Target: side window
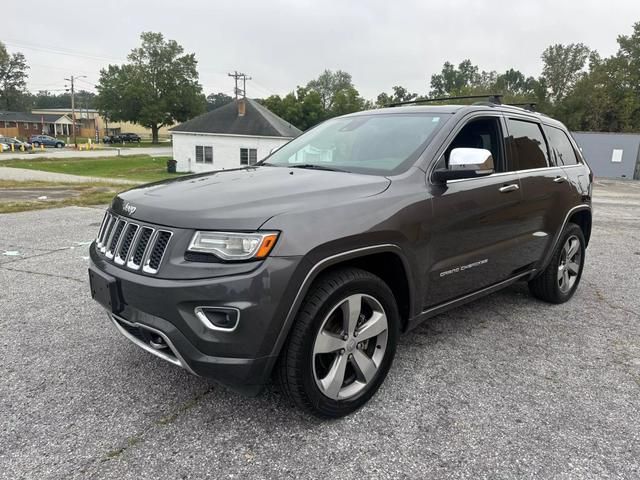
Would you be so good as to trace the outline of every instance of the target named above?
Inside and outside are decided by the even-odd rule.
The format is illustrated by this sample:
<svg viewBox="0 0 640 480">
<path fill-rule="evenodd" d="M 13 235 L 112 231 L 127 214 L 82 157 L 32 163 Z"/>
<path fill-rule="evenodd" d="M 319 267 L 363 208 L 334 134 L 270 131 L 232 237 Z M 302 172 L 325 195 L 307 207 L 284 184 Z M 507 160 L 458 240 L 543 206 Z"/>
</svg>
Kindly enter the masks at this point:
<svg viewBox="0 0 640 480">
<path fill-rule="evenodd" d="M 195 159 L 196 163 L 213 164 L 213 147 L 209 146 L 195 146 Z"/>
<path fill-rule="evenodd" d="M 563 130 L 553 127 L 545 125 L 544 130 L 550 145 L 549 145 L 554 155 L 556 166 L 569 165 L 574 165 L 578 163 L 577 156 L 572 144 L 567 135 Z"/>
<path fill-rule="evenodd" d="M 446 150 L 442 158 L 436 168 L 447 168 L 451 151 L 456 148 L 480 148 L 488 150 L 492 153 L 496 170 L 497 172 L 503 170 L 502 147 L 502 136 L 499 118 L 495 117 L 486 117 L 472 120 L 461 129 Z"/>
<path fill-rule="evenodd" d="M 249 148 L 240 148 L 240 165 L 254 165 L 257 161 L 257 149 Z"/>
<path fill-rule="evenodd" d="M 213 164 L 213 147 L 209 146 L 205 146 L 204 149 L 204 163 Z"/>
<path fill-rule="evenodd" d="M 509 132 L 510 155 L 514 157 L 509 162 L 513 167 L 510 169 L 521 170 L 549 167 L 549 158 L 547 146 L 544 136 L 538 124 L 533 122 L 513 119 L 507 119 L 507 125 Z"/>
</svg>

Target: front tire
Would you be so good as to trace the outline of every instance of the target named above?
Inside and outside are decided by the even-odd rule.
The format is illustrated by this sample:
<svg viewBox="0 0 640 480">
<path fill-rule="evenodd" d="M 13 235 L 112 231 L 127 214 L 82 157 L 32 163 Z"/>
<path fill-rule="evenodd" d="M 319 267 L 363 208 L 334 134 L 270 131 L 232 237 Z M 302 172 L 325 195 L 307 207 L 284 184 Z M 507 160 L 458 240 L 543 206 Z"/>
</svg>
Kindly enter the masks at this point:
<svg viewBox="0 0 640 480">
<path fill-rule="evenodd" d="M 568 301 L 574 294 L 580 282 L 584 264 L 586 243 L 581 228 L 573 223 L 568 223 L 559 240 L 549 265 L 540 275 L 529 282 L 529 289 L 534 296 L 549 303 L 559 304 Z"/>
<path fill-rule="evenodd" d="M 40 146 L 40 143 L 38 142 L 33 142 L 33 144 L 32 145 L 37 148 L 41 147 Z"/>
<path fill-rule="evenodd" d="M 55 147 L 58 148 L 62 148 L 63 146 L 63 144 L 59 142 L 55 144 Z"/>
<path fill-rule="evenodd" d="M 378 277 L 366 271 L 354 268 L 345 268 L 323 275 L 314 282 L 301 307 L 280 358 L 276 374 L 278 382 L 289 399 L 299 407 L 317 416 L 327 418 L 338 418 L 353 412 L 365 404 L 376 392 L 386 377 L 394 357 L 400 321 L 398 310 L 393 294 L 387 284 Z"/>
</svg>

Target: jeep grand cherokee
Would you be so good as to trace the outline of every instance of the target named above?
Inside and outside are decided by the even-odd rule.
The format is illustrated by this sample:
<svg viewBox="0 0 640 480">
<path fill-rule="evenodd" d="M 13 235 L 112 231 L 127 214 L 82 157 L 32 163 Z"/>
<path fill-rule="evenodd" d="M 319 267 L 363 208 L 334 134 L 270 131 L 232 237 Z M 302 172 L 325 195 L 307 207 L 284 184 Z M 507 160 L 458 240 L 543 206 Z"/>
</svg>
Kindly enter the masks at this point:
<svg viewBox="0 0 640 480">
<path fill-rule="evenodd" d="M 517 282 L 526 280 L 534 297 L 553 303 L 569 301 L 579 285 L 591 229 L 591 172 L 565 126 L 546 116 L 515 107 L 488 103 L 469 106 L 404 106 L 357 113 L 329 120 L 296 138 L 254 166 L 194 175 L 134 188 L 114 198 L 91 248 L 90 279 L 92 296 L 105 307 L 116 329 L 139 347 L 171 363 L 246 393 L 256 394 L 273 375 L 296 405 L 322 417 L 345 416 L 367 402 L 381 385 L 391 365 L 399 333 L 410 331 L 429 317 Z"/>
</svg>

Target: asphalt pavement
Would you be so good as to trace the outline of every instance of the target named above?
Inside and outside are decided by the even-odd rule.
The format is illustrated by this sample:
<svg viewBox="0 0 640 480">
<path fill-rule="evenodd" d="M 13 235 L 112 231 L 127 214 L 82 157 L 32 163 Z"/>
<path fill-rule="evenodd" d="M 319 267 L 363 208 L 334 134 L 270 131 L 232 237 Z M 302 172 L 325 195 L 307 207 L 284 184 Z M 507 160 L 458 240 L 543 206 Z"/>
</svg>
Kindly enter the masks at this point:
<svg viewBox="0 0 640 480">
<path fill-rule="evenodd" d="M 256 398 L 246 398 L 153 357 L 121 337 L 89 294 L 87 279 L 88 244 L 96 234 L 103 212 L 97 208 L 69 208 L 0 215 L 0 479 L 135 479 L 390 478 L 514 479 L 531 478 L 640 478 L 640 183 L 599 182 L 596 192 L 594 229 L 581 286 L 569 304 L 552 306 L 533 299 L 521 284 L 437 317 L 401 338 L 396 359 L 385 384 L 367 406 L 347 418 L 326 422 L 308 416 L 289 406 L 275 386 Z"/>
</svg>

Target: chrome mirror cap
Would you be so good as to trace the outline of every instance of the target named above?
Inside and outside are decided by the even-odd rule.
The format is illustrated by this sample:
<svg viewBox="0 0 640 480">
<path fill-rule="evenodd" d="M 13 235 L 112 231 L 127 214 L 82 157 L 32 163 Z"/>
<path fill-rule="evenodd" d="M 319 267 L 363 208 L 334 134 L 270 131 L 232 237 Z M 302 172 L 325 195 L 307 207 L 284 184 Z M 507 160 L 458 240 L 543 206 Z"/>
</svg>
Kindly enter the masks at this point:
<svg viewBox="0 0 640 480">
<path fill-rule="evenodd" d="M 493 173 L 494 169 L 494 161 L 491 153 L 489 150 L 478 148 L 456 148 L 451 151 L 449 158 L 449 170 L 454 171 L 474 171 L 478 175 L 485 175 Z"/>
</svg>

